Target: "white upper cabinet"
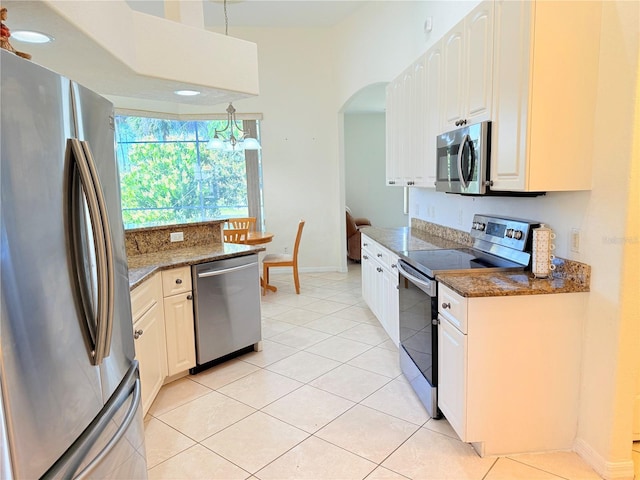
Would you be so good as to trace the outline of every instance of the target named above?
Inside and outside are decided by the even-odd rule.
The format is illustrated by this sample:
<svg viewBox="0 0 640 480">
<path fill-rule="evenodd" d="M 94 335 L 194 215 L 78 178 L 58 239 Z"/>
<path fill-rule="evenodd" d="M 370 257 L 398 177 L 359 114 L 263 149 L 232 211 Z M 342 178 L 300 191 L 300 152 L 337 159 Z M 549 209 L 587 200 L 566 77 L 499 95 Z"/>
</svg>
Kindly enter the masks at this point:
<svg viewBox="0 0 640 480">
<path fill-rule="evenodd" d="M 442 46 L 444 60 L 443 65 L 442 86 L 443 106 L 442 131 L 452 130 L 458 127 L 491 119 L 492 91 L 493 33 L 494 1 L 483 1 L 467 16 L 444 36 Z"/>
<path fill-rule="evenodd" d="M 441 85 L 442 81 L 442 42 L 439 42 L 427 51 L 425 56 L 426 82 L 426 89 L 424 101 L 426 129 L 425 130 L 425 150 L 424 154 L 425 158 L 425 165 L 426 179 L 425 186 L 430 187 L 434 187 L 436 179 L 436 140 L 441 125 L 442 105 Z"/>
<path fill-rule="evenodd" d="M 411 65 L 387 87 L 386 112 L 386 185 L 401 186 L 433 187 L 435 180 L 435 141 L 440 125 L 441 46 L 440 42 Z"/>
<path fill-rule="evenodd" d="M 402 78 L 397 78 L 388 85 L 386 91 L 386 183 L 388 185 L 401 185 L 399 147 L 400 141 L 399 137 L 401 132 L 400 119 L 400 92 L 402 85 Z"/>
<path fill-rule="evenodd" d="M 496 0 L 495 4 L 492 138 L 490 175 L 493 190 L 530 192 L 584 190 L 591 189 L 592 150 L 598 71 L 601 12 L 601 2 L 522 1 Z"/>
</svg>

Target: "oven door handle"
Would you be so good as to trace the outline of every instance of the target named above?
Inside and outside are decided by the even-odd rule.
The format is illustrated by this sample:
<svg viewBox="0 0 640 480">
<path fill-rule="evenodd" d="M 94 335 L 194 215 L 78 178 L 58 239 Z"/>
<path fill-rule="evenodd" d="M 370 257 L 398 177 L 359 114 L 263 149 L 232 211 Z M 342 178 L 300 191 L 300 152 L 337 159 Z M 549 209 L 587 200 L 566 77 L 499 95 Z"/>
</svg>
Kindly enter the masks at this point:
<svg viewBox="0 0 640 480">
<path fill-rule="evenodd" d="M 435 297 L 434 281 L 428 280 L 426 281 L 418 278 L 408 272 L 401 266 L 400 262 L 398 262 L 397 266 L 398 272 L 413 283 L 420 287 L 428 294 L 433 297 Z"/>
</svg>

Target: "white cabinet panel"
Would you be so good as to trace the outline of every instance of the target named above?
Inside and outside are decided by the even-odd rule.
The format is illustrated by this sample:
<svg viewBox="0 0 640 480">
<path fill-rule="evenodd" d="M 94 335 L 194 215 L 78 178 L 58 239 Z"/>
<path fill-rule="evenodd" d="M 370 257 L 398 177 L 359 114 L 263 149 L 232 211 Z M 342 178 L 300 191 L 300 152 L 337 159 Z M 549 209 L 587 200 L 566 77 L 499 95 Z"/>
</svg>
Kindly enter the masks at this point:
<svg viewBox="0 0 640 480">
<path fill-rule="evenodd" d="M 467 382 L 467 336 L 454 327 L 447 319 L 441 316 L 438 331 L 438 359 L 439 365 L 438 406 L 456 432 L 460 435 L 461 439 L 466 440 Z"/>
<path fill-rule="evenodd" d="M 493 52 L 493 18 L 494 4 L 492 0 L 482 2 L 469 14 L 446 34 L 443 40 L 443 69 L 442 84 L 444 111 L 442 130 L 447 131 L 458 127 L 491 119 L 492 98 Z"/>
<path fill-rule="evenodd" d="M 161 303 L 156 302 L 133 326 L 134 332 L 136 357 L 139 363 L 140 380 L 141 382 L 143 415 L 146 414 L 162 385 L 167 374 L 164 320 Z"/>
<path fill-rule="evenodd" d="M 598 2 L 558 2 L 497 0 L 495 10 L 495 21 L 491 171 L 492 189 L 524 192 L 586 190 L 591 189 L 593 148 L 588 139 L 593 138 L 599 62 L 599 49 L 602 5 Z"/>
<path fill-rule="evenodd" d="M 168 370 L 168 375 L 171 376 L 185 371 L 195 366 L 196 362 L 195 351 L 195 342 L 193 308 L 192 293 L 188 292 L 164 298 L 164 302 L 166 333 L 166 346 Z"/>
</svg>

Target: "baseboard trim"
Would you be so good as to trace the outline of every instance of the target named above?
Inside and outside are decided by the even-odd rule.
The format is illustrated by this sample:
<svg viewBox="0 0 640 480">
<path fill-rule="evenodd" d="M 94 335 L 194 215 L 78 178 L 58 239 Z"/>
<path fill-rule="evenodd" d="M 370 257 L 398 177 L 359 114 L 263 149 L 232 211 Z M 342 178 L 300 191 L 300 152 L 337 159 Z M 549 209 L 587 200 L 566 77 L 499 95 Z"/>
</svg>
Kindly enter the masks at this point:
<svg viewBox="0 0 640 480">
<path fill-rule="evenodd" d="M 580 455 L 598 474 L 606 480 L 622 479 L 629 480 L 634 479 L 634 465 L 632 460 L 617 462 L 612 462 L 608 461 L 597 452 L 592 446 L 582 439 L 578 439 L 575 443 L 574 447 L 574 451 Z"/>
</svg>

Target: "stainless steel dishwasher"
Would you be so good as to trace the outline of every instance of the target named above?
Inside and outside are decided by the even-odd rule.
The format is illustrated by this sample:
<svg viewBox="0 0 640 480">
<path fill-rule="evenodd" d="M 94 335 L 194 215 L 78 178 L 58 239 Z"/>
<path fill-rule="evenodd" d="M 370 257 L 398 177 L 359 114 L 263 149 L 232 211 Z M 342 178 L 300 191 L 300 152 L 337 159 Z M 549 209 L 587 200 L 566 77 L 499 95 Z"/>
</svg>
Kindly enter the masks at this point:
<svg viewBox="0 0 640 480">
<path fill-rule="evenodd" d="M 261 323 L 258 254 L 252 254 L 244 256 L 231 258 L 192 266 L 196 347 L 196 366 L 190 373 L 196 373 L 206 368 L 222 357 L 238 351 L 258 346 L 261 339 Z"/>
</svg>

